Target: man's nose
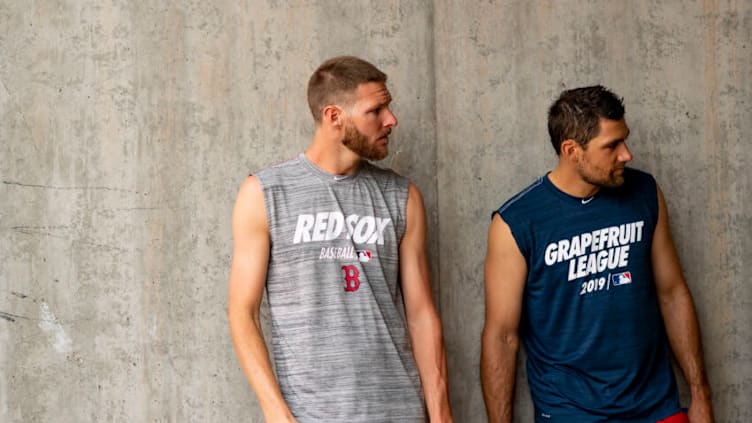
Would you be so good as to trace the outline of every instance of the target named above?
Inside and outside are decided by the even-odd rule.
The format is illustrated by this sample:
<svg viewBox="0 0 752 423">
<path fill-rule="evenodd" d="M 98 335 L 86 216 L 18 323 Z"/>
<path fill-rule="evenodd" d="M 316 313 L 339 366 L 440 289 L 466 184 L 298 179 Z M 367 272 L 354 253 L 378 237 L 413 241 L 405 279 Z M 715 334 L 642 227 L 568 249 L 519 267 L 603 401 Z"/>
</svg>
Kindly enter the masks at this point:
<svg viewBox="0 0 752 423">
<path fill-rule="evenodd" d="M 633 156 L 626 143 L 622 143 L 620 147 L 620 149 L 618 157 L 621 162 L 625 162 L 625 163 L 630 161 L 633 160 Z"/>
<path fill-rule="evenodd" d="M 394 113 L 389 109 L 386 109 L 386 113 L 385 118 L 383 125 L 385 127 L 389 128 L 397 126 L 398 122 L 396 117 Z"/>
</svg>

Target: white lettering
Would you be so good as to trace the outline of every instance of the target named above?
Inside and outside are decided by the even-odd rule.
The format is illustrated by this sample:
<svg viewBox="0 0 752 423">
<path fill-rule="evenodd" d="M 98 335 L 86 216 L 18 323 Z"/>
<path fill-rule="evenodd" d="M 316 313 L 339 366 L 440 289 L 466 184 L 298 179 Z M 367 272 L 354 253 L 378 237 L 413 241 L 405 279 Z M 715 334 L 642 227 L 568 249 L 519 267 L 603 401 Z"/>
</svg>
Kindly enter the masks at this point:
<svg viewBox="0 0 752 423">
<path fill-rule="evenodd" d="M 354 232 L 354 228 L 359 219 L 359 215 L 353 214 L 354 215 L 349 215 L 345 220 L 348 229 L 348 233 L 347 237 L 352 238 Z"/>
<path fill-rule="evenodd" d="M 550 243 L 546 248 L 544 257 L 546 265 L 550 266 L 556 263 L 557 261 L 557 243 Z"/>
<path fill-rule="evenodd" d="M 569 255 L 572 256 L 579 256 L 585 253 L 585 250 L 580 248 L 580 240 L 581 240 L 580 236 L 576 236 L 572 238 L 570 248 Z"/>
<path fill-rule="evenodd" d="M 354 231 L 352 240 L 357 243 L 365 243 L 369 239 L 371 235 L 375 230 L 375 220 L 373 216 L 364 216 L 357 224 Z"/>
<path fill-rule="evenodd" d="M 594 251 L 598 251 L 602 249 L 602 243 L 600 237 L 600 232 L 598 231 L 594 231 L 591 233 L 592 239 L 592 247 L 591 251 L 596 252 Z"/>
<path fill-rule="evenodd" d="M 613 227 L 608 228 L 604 228 L 598 231 L 600 239 L 598 251 L 604 248 L 612 248 L 615 240 L 611 235 L 612 234 L 611 230 Z"/>
<path fill-rule="evenodd" d="M 593 253 L 586 256 L 588 257 L 587 266 L 587 270 L 586 270 L 588 275 L 597 273 L 597 264 L 596 255 L 597 254 Z"/>
<path fill-rule="evenodd" d="M 338 238 L 342 232 L 344 227 L 344 218 L 341 212 L 330 212 L 328 218 L 328 222 L 325 240 L 332 240 Z"/>
<path fill-rule="evenodd" d="M 593 234 L 591 233 L 585 233 L 581 235 L 581 250 L 584 254 L 587 250 L 587 248 L 591 246 L 593 242 Z"/>
<path fill-rule="evenodd" d="M 310 231 L 314 224 L 314 219 L 313 215 L 307 214 L 299 215 L 294 235 L 293 242 L 295 244 L 302 242 L 310 242 L 311 240 Z"/>
<path fill-rule="evenodd" d="M 328 259 L 326 260 L 343 259 L 355 259 L 356 257 L 354 247 L 350 246 L 351 247 L 325 247 L 321 248 L 320 253 L 319 260 Z"/>
<path fill-rule="evenodd" d="M 610 250 L 642 241 L 642 232 L 644 225 L 644 221 L 637 221 L 616 226 L 612 226 L 581 234 L 554 242 L 548 244 L 544 251 L 544 262 L 549 266 L 565 261 L 575 260 L 585 255 L 596 253 L 603 250 Z M 595 262 L 589 264 L 589 258 L 579 260 L 574 264 L 574 268 L 570 268 L 572 274 L 581 274 L 580 268 L 602 267 L 604 260 L 621 262 L 620 254 L 614 256 L 609 252 L 608 257 L 604 254 L 594 257 Z M 383 238 L 381 220 L 377 218 L 378 234 L 370 233 L 369 243 L 377 242 Z M 351 227 L 350 232 L 355 232 Z"/>
<path fill-rule="evenodd" d="M 384 239 L 383 232 L 388 224 L 390 223 L 391 219 L 389 218 L 380 218 L 376 218 L 376 229 L 372 236 L 371 236 L 367 242 L 371 244 L 373 243 L 377 243 L 380 245 L 384 245 Z"/>
<path fill-rule="evenodd" d="M 618 267 L 626 267 L 628 264 L 629 248 L 631 247 L 628 245 L 624 246 L 619 248 L 619 258 Z"/>
<path fill-rule="evenodd" d="M 568 240 L 564 239 L 559 241 L 558 249 L 559 251 L 557 261 L 560 262 L 566 259 L 567 260 L 571 258 L 568 253 L 568 249 L 570 244 Z"/>
<path fill-rule="evenodd" d="M 640 242 L 642 239 L 642 229 L 644 225 L 644 221 L 639 221 L 634 223 L 636 228 L 637 228 L 636 242 Z"/>
<path fill-rule="evenodd" d="M 577 279 L 577 275 L 575 271 L 576 260 L 574 260 L 576 259 L 570 260 L 569 265 L 568 280 L 571 281 Z"/>
<path fill-rule="evenodd" d="M 294 244 L 311 242 L 328 241 L 339 239 L 352 239 L 355 243 L 378 244 L 383 245 L 385 241 L 385 231 L 391 222 L 391 218 L 383 218 L 371 216 L 360 216 L 356 214 L 345 216 L 339 211 L 319 212 L 315 214 L 302 214 L 298 216 L 293 240 Z"/>
<path fill-rule="evenodd" d="M 620 245 L 619 238 L 620 227 L 618 226 L 611 226 L 608 230 L 608 245 L 606 245 L 606 248 L 609 248 Z M 622 229 L 625 225 L 621 225 Z"/>
<path fill-rule="evenodd" d="M 628 266 L 629 245 L 606 249 L 596 253 L 592 253 L 574 258 L 569 262 L 568 279 L 570 281 L 606 271 Z"/>
<path fill-rule="evenodd" d="M 583 277 L 587 275 L 586 270 L 587 272 L 587 256 L 581 256 L 575 260 L 577 260 L 577 277 Z"/>
<path fill-rule="evenodd" d="M 325 238 L 325 232 L 327 225 L 327 220 L 329 213 L 325 212 L 320 212 L 316 214 L 312 237 L 312 241 L 323 241 Z"/>
<path fill-rule="evenodd" d="M 608 265 L 608 261 L 609 251 L 605 250 L 601 250 L 601 251 L 597 253 L 598 268 L 597 270 L 598 272 L 602 272 L 606 269 Z"/>
</svg>

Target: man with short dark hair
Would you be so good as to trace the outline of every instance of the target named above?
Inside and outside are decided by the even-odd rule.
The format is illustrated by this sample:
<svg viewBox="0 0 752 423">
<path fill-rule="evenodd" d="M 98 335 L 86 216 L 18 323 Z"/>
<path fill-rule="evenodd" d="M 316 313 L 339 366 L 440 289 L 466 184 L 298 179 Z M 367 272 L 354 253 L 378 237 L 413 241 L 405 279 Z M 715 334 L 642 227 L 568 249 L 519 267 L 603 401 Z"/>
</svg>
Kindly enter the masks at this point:
<svg viewBox="0 0 752 423">
<path fill-rule="evenodd" d="M 425 248 L 426 218 L 420 191 L 405 178 L 366 161 L 383 159 L 388 154 L 388 137 L 398 121 L 390 109 L 391 96 L 386 86 L 387 76 L 367 61 L 348 56 L 329 59 L 315 71 L 308 85 L 308 101 L 317 127 L 309 150 L 292 160 L 264 169 L 247 179 L 240 188 L 233 215 L 234 252 L 230 280 L 228 316 L 236 352 L 268 422 L 425 422 L 427 412 L 432 422 L 452 422 L 447 391 L 447 373 L 441 323 L 433 303 Z M 277 376 L 273 371 L 260 327 L 259 306 L 266 287 L 272 322 L 272 338 Z"/>
<path fill-rule="evenodd" d="M 709 387 L 704 367 L 698 325 L 693 301 L 681 271 L 669 228 L 665 201 L 652 175 L 624 166 L 633 158 L 625 142 L 629 135 L 621 99 L 602 86 L 565 90 L 549 110 L 548 130 L 559 160 L 557 167 L 502 205 L 493 215 L 488 236 L 488 248 L 485 266 L 486 318 L 482 341 L 481 374 L 489 422 L 511 422 L 517 350 L 521 338 L 527 351 L 527 376 L 535 409 L 535 422 L 687 422 L 687 415 L 680 410 L 677 390 L 670 363 L 670 346 L 690 387 L 692 398 L 688 413 L 691 423 L 713 422 Z"/>
</svg>

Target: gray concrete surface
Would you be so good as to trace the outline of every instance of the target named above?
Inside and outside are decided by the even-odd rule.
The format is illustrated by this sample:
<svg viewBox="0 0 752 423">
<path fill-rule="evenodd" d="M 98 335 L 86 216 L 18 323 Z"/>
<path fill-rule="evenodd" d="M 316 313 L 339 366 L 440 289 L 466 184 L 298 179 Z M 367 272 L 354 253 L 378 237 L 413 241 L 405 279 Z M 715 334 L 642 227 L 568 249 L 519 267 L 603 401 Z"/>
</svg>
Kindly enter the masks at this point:
<svg viewBox="0 0 752 423">
<path fill-rule="evenodd" d="M 741 1 L 588 2 L 572 1 L 336 1 L 312 0 L 137 2 L 87 0 L 26 2 L 5 0 L 0 5 L 0 422 L 226 422 L 264 420 L 232 352 L 225 315 L 226 290 L 231 250 L 229 219 L 237 187 L 247 173 L 297 154 L 307 146 L 313 128 L 305 103 L 305 82 L 319 61 L 336 54 L 358 54 L 389 72 L 399 124 L 387 164 L 413 179 L 423 191 L 429 216 L 429 248 L 437 298 L 445 325 L 453 406 L 458 423 L 486 421 L 478 377 L 479 338 L 483 320 L 482 265 L 490 211 L 556 162 L 545 132 L 545 109 L 562 88 L 603 82 L 625 97 L 636 167 L 655 173 L 666 195 L 679 252 L 698 307 L 719 422 L 752 421 L 752 288 L 748 282 L 751 250 L 750 142 L 752 109 L 752 4 Z M 523 370 L 519 375 L 516 422 L 530 421 L 532 412 Z"/>
</svg>

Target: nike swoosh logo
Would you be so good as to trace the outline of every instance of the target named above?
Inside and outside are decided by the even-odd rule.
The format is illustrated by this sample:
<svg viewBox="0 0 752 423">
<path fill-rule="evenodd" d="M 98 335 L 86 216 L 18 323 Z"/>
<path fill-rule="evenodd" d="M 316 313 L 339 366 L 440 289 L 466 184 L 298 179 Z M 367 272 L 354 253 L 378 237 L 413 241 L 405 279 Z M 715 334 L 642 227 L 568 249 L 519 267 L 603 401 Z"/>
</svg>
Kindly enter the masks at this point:
<svg viewBox="0 0 752 423">
<path fill-rule="evenodd" d="M 585 199 L 582 199 L 581 202 L 583 205 L 587 204 L 593 200 L 594 198 L 594 196 L 592 196 Z"/>
</svg>

